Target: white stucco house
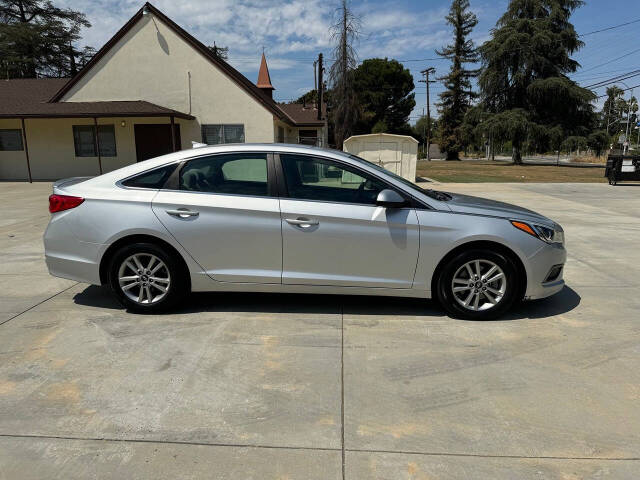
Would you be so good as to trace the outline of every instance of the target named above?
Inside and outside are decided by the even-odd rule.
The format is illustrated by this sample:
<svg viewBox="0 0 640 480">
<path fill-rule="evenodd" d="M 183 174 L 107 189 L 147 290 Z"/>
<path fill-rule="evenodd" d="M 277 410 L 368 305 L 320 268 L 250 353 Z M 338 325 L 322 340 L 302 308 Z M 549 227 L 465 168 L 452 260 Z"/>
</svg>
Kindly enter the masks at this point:
<svg viewBox="0 0 640 480">
<path fill-rule="evenodd" d="M 192 143 L 282 142 L 326 145 L 327 130 L 323 111 L 319 116 L 316 108 L 298 104 L 281 106 L 272 99 L 272 87 L 266 60 L 263 54 L 257 85 L 249 80 L 153 6 L 146 3 L 96 54 L 77 75 L 69 79 L 32 79 L 0 80 L 0 180 L 47 180 L 73 176 L 96 175 L 135 162 L 177 150 L 191 148 Z"/>
</svg>

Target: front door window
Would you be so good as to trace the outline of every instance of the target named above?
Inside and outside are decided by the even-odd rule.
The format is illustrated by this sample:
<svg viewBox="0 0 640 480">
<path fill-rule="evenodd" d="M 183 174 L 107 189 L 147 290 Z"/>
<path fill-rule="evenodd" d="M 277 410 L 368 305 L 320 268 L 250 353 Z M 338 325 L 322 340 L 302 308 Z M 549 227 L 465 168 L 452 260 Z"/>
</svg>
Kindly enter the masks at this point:
<svg viewBox="0 0 640 480">
<path fill-rule="evenodd" d="M 287 189 L 290 198 L 324 201 L 338 203 L 351 203 L 375 205 L 378 193 L 388 187 L 381 181 L 360 171 L 329 160 L 310 156 L 284 154 L 280 156 L 285 175 Z"/>
</svg>

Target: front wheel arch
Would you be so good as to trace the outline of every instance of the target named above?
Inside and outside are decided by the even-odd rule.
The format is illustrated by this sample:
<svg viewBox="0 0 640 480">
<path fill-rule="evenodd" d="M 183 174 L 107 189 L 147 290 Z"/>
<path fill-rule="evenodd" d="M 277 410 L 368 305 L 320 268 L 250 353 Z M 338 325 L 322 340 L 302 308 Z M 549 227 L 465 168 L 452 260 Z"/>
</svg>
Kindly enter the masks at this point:
<svg viewBox="0 0 640 480">
<path fill-rule="evenodd" d="M 136 243 L 151 243 L 167 250 L 168 253 L 175 256 L 182 270 L 182 278 L 187 282 L 186 291 L 191 291 L 191 279 L 190 272 L 183 257 L 177 249 L 167 242 L 157 237 L 151 235 L 139 234 L 135 234 L 120 238 L 109 246 L 103 255 L 100 264 L 99 272 L 101 285 L 105 285 L 108 281 L 108 272 L 110 264 L 114 254 L 121 248 L 126 245 L 130 245 Z"/>
<path fill-rule="evenodd" d="M 517 299 L 522 300 L 526 292 L 527 284 L 527 276 L 525 267 L 518 255 L 512 250 L 506 246 L 496 242 L 483 240 L 469 242 L 459 245 L 450 251 L 441 259 L 433 273 L 431 281 L 431 298 L 438 298 L 435 294 L 437 287 L 440 275 L 444 267 L 452 259 L 463 252 L 475 249 L 485 249 L 494 251 L 510 258 L 516 266 L 519 283 L 518 288 Z"/>
</svg>

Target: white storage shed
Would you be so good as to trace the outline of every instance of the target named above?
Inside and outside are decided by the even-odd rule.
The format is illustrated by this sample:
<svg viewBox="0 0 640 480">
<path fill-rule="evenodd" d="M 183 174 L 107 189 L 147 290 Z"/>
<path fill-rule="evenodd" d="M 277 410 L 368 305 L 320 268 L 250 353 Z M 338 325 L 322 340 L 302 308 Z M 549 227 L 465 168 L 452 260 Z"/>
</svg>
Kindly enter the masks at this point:
<svg viewBox="0 0 640 480">
<path fill-rule="evenodd" d="M 416 178 L 416 167 L 417 161 L 418 141 L 410 136 L 382 133 L 359 135 L 349 137 L 343 142 L 343 151 L 356 155 L 369 161 L 381 165 L 386 169 L 404 178 L 413 182 Z"/>
</svg>

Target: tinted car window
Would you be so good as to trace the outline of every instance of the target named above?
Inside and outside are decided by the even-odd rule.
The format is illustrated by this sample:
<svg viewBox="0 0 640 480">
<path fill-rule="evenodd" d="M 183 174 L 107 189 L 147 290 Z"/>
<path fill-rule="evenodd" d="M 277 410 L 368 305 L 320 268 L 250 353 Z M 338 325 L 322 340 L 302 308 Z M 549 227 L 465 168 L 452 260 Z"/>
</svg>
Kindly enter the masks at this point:
<svg viewBox="0 0 640 480">
<path fill-rule="evenodd" d="M 161 189 L 164 185 L 177 166 L 177 164 L 173 164 L 146 172 L 131 178 L 121 183 L 125 186 L 131 187 L 157 189 Z"/>
<path fill-rule="evenodd" d="M 267 173 L 267 161 L 266 154 L 254 153 L 218 155 L 191 160 L 183 167 L 180 173 L 180 189 L 189 191 L 256 196 L 268 196 Z"/>
<path fill-rule="evenodd" d="M 360 171 L 329 160 L 310 156 L 281 154 L 280 156 L 284 171 L 288 193 L 291 198 L 327 201 L 341 203 L 375 204 L 379 192 L 388 187 L 383 182 Z"/>
</svg>

